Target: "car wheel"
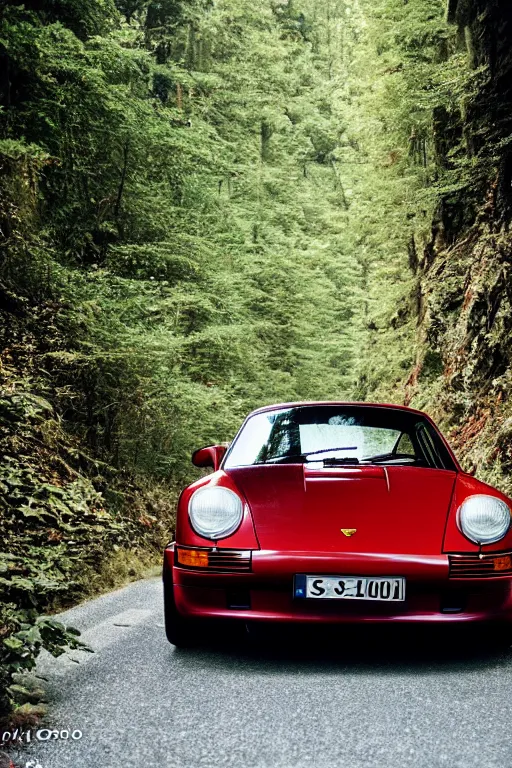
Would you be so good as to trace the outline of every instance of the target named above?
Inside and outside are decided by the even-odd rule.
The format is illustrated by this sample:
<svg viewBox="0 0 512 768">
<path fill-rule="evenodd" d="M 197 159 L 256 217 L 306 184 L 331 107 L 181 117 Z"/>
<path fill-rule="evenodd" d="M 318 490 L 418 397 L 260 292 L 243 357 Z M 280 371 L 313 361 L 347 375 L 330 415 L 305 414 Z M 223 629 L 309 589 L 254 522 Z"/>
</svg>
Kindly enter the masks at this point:
<svg viewBox="0 0 512 768">
<path fill-rule="evenodd" d="M 175 603 L 172 582 L 164 578 L 164 618 L 166 635 L 169 642 L 179 648 L 185 648 L 200 645 L 214 645 L 226 646 L 239 643 L 245 636 L 245 622 L 236 621 L 207 619 L 186 619 L 178 611 Z"/>
<path fill-rule="evenodd" d="M 510 647 L 512 643 L 512 629 L 509 625 L 502 623 L 487 622 L 477 625 L 473 625 L 456 627 L 454 631 L 454 638 L 459 646 L 471 653 L 477 653 L 481 652 L 485 653 L 506 652 Z"/>
<path fill-rule="evenodd" d="M 503 651 L 507 651 L 510 647 L 512 643 L 512 628 L 510 624 L 498 624 L 496 625 L 491 625 L 486 629 L 488 630 L 481 633 L 484 643 L 493 650 Z"/>
<path fill-rule="evenodd" d="M 166 635 L 169 642 L 179 648 L 185 648 L 193 645 L 194 639 L 194 635 L 190 621 L 181 616 L 177 610 L 174 598 L 174 594 L 172 585 L 164 581 L 164 617 Z"/>
</svg>

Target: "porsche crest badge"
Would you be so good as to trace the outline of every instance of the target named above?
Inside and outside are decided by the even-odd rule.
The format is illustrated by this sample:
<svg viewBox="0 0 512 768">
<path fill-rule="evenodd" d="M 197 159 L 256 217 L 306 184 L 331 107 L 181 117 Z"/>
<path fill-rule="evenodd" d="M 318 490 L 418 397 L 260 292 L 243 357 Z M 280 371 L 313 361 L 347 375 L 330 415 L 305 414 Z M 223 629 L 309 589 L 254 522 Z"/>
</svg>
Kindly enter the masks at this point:
<svg viewBox="0 0 512 768">
<path fill-rule="evenodd" d="M 357 531 L 357 529 L 349 528 L 342 528 L 341 531 L 346 537 L 350 537 L 354 535 Z"/>
</svg>

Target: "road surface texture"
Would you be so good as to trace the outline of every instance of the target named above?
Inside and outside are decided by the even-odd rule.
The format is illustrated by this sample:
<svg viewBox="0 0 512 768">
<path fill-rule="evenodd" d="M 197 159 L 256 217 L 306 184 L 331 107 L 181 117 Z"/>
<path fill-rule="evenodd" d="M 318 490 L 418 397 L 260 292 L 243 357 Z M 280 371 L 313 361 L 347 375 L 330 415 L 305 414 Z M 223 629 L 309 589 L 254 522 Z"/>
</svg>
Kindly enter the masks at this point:
<svg viewBox="0 0 512 768">
<path fill-rule="evenodd" d="M 82 629 L 84 640 L 94 648 L 95 654 L 70 653 L 80 664 L 65 658 L 42 658 L 37 671 L 46 677 L 49 706 L 48 727 L 83 731 L 83 737 L 76 741 L 32 742 L 14 756 L 17 765 L 33 764 L 46 768 L 311 768 L 512 768 L 512 653 L 508 650 L 468 649 L 466 630 L 446 646 L 444 633 L 394 631 L 393 635 L 372 627 L 361 633 L 310 633 L 304 637 L 295 630 L 286 636 L 217 647 L 206 646 L 178 651 L 166 641 L 163 627 L 161 582 L 156 579 L 138 582 L 61 614 L 62 621 Z"/>
</svg>

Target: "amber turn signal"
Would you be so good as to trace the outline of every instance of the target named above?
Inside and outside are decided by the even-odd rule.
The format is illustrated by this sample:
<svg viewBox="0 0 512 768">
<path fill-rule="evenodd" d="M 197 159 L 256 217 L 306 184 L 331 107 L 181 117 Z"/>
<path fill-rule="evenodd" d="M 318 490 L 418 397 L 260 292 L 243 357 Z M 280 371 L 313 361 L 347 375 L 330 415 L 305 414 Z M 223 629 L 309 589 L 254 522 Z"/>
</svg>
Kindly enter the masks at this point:
<svg viewBox="0 0 512 768">
<path fill-rule="evenodd" d="M 208 567 L 209 564 L 208 551 L 204 550 L 188 549 L 176 548 L 177 562 L 182 565 L 192 567 Z"/>
<path fill-rule="evenodd" d="M 493 565 L 495 571 L 503 571 L 512 569 L 512 556 L 508 555 L 494 558 Z"/>
</svg>

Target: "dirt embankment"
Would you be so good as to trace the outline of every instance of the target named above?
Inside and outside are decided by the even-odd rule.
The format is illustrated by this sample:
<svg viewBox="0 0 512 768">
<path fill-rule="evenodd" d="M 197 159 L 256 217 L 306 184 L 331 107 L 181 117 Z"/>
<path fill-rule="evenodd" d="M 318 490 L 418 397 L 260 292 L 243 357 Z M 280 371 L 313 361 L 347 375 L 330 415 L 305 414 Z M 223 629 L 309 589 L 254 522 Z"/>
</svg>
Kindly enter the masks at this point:
<svg viewBox="0 0 512 768">
<path fill-rule="evenodd" d="M 510 229 L 512 214 L 512 25 L 508 3 L 502 0 L 449 0 L 448 19 L 458 25 L 460 38 L 465 42 L 470 63 L 475 70 L 484 67 L 486 73 L 477 92 L 468 99 L 460 116 L 439 116 L 437 152 L 442 161 L 449 162 L 450 145 L 446 141 L 446 135 L 463 136 L 467 154 L 473 168 L 467 185 L 441 198 L 433 221 L 430 240 L 420 245 L 414 306 L 417 316 L 418 354 L 415 366 L 405 384 L 406 401 L 426 408 L 438 418 L 467 469 L 475 469 L 479 476 L 512 494 L 512 369 L 512 233 Z"/>
</svg>

